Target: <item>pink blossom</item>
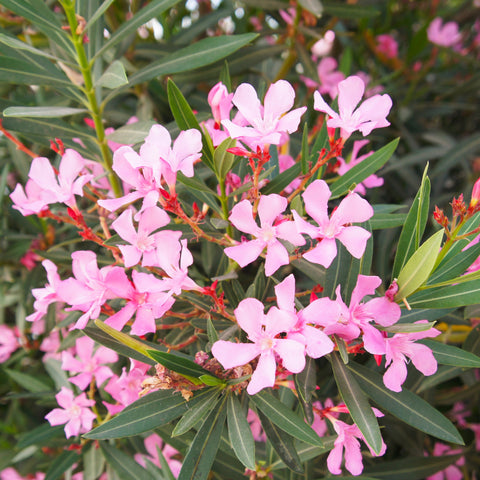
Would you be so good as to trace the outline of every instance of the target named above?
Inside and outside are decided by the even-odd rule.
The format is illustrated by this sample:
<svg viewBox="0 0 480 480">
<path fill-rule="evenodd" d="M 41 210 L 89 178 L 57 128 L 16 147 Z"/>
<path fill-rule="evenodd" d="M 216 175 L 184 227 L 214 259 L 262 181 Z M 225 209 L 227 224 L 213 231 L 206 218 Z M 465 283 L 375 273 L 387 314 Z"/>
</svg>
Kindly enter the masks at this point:
<svg viewBox="0 0 480 480">
<path fill-rule="evenodd" d="M 0 480 L 24 480 L 27 478 L 30 480 L 44 480 L 46 474 L 42 472 L 38 472 L 34 474 L 30 474 L 26 477 L 21 476 L 14 468 L 8 467 L 0 472 Z"/>
<path fill-rule="evenodd" d="M 49 204 L 53 203 L 51 194 L 42 188 L 35 182 L 29 178 L 25 186 L 25 192 L 21 185 L 17 184 L 14 190 L 10 195 L 10 197 L 13 203 L 13 208 L 19 211 L 24 216 L 26 216 L 39 213 L 47 209 Z"/>
<path fill-rule="evenodd" d="M 138 233 L 135 229 L 132 218 L 132 210 L 129 209 L 125 211 L 112 223 L 112 227 L 120 236 L 123 239 L 130 243 L 130 245 L 118 245 L 124 258 L 124 265 L 128 268 L 138 264 L 142 258 L 142 266 L 152 266 L 156 264 L 156 247 L 163 233 L 161 232 L 151 234 L 156 230 L 166 225 L 170 222 L 170 218 L 166 212 L 160 208 L 153 206 L 144 210 L 139 214 Z"/>
<path fill-rule="evenodd" d="M 332 352 L 334 348 L 334 343 L 322 330 L 318 329 L 311 325 L 307 324 L 307 320 L 303 315 L 303 309 L 297 313 L 295 307 L 295 276 L 291 274 L 274 288 L 277 299 L 277 304 L 281 311 L 288 312 L 294 318 L 296 323 L 287 334 L 287 338 L 294 340 L 305 345 L 305 352 L 312 358 L 318 358 Z"/>
<path fill-rule="evenodd" d="M 118 360 L 118 356 L 115 352 L 104 346 L 100 346 L 94 351 L 94 341 L 88 337 L 84 336 L 77 339 L 75 344 L 76 356 L 73 356 L 71 352 L 67 350 L 62 351 L 62 370 L 79 374 L 70 378 L 70 382 L 74 384 L 81 390 L 85 390 L 94 379 L 98 388 L 109 378 L 113 375 L 112 370 L 104 364 L 109 363 L 113 363 Z"/>
<path fill-rule="evenodd" d="M 462 480 L 464 477 L 463 473 L 458 467 L 465 465 L 465 457 L 461 456 L 454 464 L 450 465 L 445 469 L 430 476 L 428 476 L 426 480 Z M 439 456 L 443 457 L 447 455 L 455 455 L 463 452 L 461 449 L 452 449 L 447 445 L 440 442 L 435 442 L 435 444 L 433 452 L 433 456 Z"/>
<path fill-rule="evenodd" d="M 90 318 L 96 318 L 99 316 L 101 307 L 107 300 L 116 297 L 109 288 L 108 273 L 122 268 L 108 266 L 98 269 L 96 254 L 90 251 L 77 251 L 72 253 L 72 270 L 75 278 L 69 278 L 61 282 L 57 288 L 57 294 L 64 301 L 72 306 L 69 310 L 79 310 L 85 313 L 77 320 L 74 328 L 83 329 Z"/>
<path fill-rule="evenodd" d="M 427 376 L 434 374 L 437 370 L 437 362 L 430 348 L 414 341 L 425 338 L 434 338 L 442 333 L 435 328 L 431 328 L 423 332 L 405 333 L 398 333 L 389 338 L 385 338 L 386 352 L 386 365 L 387 369 L 384 375 L 383 380 L 386 387 L 393 391 L 398 392 L 402 390 L 402 385 L 407 377 L 407 357 L 411 360 L 414 366 L 422 373 Z M 415 324 L 428 323 L 426 319 L 415 322 Z"/>
<path fill-rule="evenodd" d="M 152 333 L 156 331 L 156 325 L 155 320 L 165 314 L 171 307 L 175 301 L 171 294 L 166 292 L 170 286 L 167 281 L 159 279 L 153 275 L 140 272 L 134 270 L 132 273 L 133 282 L 130 282 L 124 271 L 120 269 L 111 272 L 108 277 L 109 283 L 109 287 L 119 298 L 123 298 L 127 300 L 126 305 L 116 313 L 107 319 L 105 323 L 118 330 L 122 330 L 123 327 L 135 313 L 136 317 L 131 329 L 130 333 L 134 335 L 144 335 L 147 333 Z"/>
<path fill-rule="evenodd" d="M 398 57 L 398 44 L 395 39 L 391 35 L 387 34 L 381 34 L 376 37 L 377 45 L 377 51 L 382 53 L 388 58 L 394 58 Z"/>
<path fill-rule="evenodd" d="M 286 154 L 279 154 L 278 158 L 279 168 L 279 172 L 281 173 L 287 170 L 291 167 L 296 163 L 290 155 Z M 284 188 L 284 192 L 288 194 L 291 193 L 300 185 L 301 181 L 299 178 L 295 178 L 287 187 Z"/>
<path fill-rule="evenodd" d="M 361 99 L 365 90 L 365 83 L 357 76 L 350 76 L 338 84 L 339 93 L 338 98 L 339 113 L 334 112 L 324 100 L 318 91 L 314 93 L 314 109 L 328 114 L 330 118 L 326 121 L 329 128 L 341 128 L 341 136 L 345 141 L 354 131 L 359 130 L 365 136 L 369 134 L 373 129 L 389 126 L 390 124 L 386 119 L 392 105 L 392 101 L 389 95 L 375 95 L 367 99 L 355 110 Z"/>
<path fill-rule="evenodd" d="M 341 474 L 341 467 L 343 452 L 345 457 L 345 468 L 353 475 L 360 475 L 363 470 L 363 463 L 361 449 L 359 440 L 363 440 L 367 445 L 370 451 L 373 456 L 383 456 L 386 450 L 386 446 L 382 439 L 382 447 L 380 453 L 376 454 L 366 442 L 364 437 L 357 425 L 349 425 L 344 422 L 336 419 L 333 423 L 334 428 L 338 436 L 334 443 L 334 447 L 329 454 L 327 460 L 328 469 L 332 474 L 337 475 Z M 376 416 L 384 416 L 380 412 L 376 411 Z"/>
<path fill-rule="evenodd" d="M 287 333 L 295 326 L 295 318 L 287 313 L 272 306 L 265 316 L 264 311 L 264 306 L 258 299 L 248 298 L 241 301 L 234 312 L 239 326 L 246 332 L 251 343 L 234 343 L 222 340 L 215 342 L 212 347 L 212 353 L 226 370 L 243 365 L 260 356 L 257 366 L 252 376 L 246 391 L 251 395 L 255 394 L 264 388 L 274 386 L 275 382 L 276 362 L 276 354 L 281 359 L 285 368 L 293 373 L 299 373 L 305 366 L 304 345 L 294 340 L 277 337 L 282 333 Z"/>
<path fill-rule="evenodd" d="M 353 193 L 344 198 L 329 219 L 328 214 L 328 201 L 331 195 L 330 189 L 324 180 L 316 180 L 310 184 L 302 195 L 307 213 L 318 223 L 317 227 L 309 223 L 300 217 L 297 212 L 292 211 L 298 232 L 306 234 L 319 241 L 315 247 L 303 255 L 305 259 L 313 263 L 317 263 L 327 268 L 330 266 L 337 253 L 336 238 L 346 247 L 350 254 L 356 258 L 360 258 L 364 253 L 367 241 L 371 234 L 361 227 L 348 225 L 352 223 L 363 222 L 369 219 L 374 214 L 372 206 L 357 194 Z"/>
<path fill-rule="evenodd" d="M 219 82 L 211 89 L 208 95 L 208 102 L 211 108 L 214 120 L 217 126 L 220 127 L 221 121 L 225 119 L 229 119 L 230 112 L 233 106 L 232 99 L 234 95 L 233 93 L 229 93 L 226 87 L 223 83 Z"/>
<path fill-rule="evenodd" d="M 145 448 L 149 455 L 145 457 L 144 455 L 138 454 L 135 455 L 135 460 L 140 464 L 145 467 L 146 463 L 145 458 L 151 461 L 156 465 L 161 468 L 161 463 L 159 459 L 159 451 L 161 451 L 174 477 L 177 478 L 180 472 L 182 465 L 180 461 L 174 458 L 175 456 L 180 455 L 178 451 L 169 445 L 164 443 L 160 437 L 156 434 L 152 434 L 144 439 Z"/>
<path fill-rule="evenodd" d="M 330 53 L 335 39 L 335 32 L 331 30 L 327 30 L 322 38 L 319 39 L 311 48 L 312 56 L 315 58 L 322 57 Z"/>
<path fill-rule="evenodd" d="M 284 142 L 287 135 L 296 131 L 301 118 L 307 107 L 291 110 L 294 104 L 295 92 L 292 86 L 286 80 L 279 80 L 271 85 L 267 91 L 263 107 L 253 86 L 246 83 L 241 84 L 236 90 L 232 100 L 233 104 L 238 108 L 239 112 L 249 126 L 244 126 L 227 119 L 222 120 L 222 124 L 228 131 L 231 137 L 239 139 L 253 149 L 258 147 L 263 148 L 267 145 L 272 144 L 278 145 Z"/>
<path fill-rule="evenodd" d="M 139 394 L 142 388 L 142 383 L 147 377 L 145 374 L 146 370 L 151 366 L 145 365 L 142 367 L 133 367 L 127 372 L 125 366 L 119 378 L 115 374 L 109 381 L 105 387 L 105 391 L 110 394 L 117 403 L 116 405 L 105 402 L 103 402 L 110 414 L 116 414 L 135 401 L 139 398 Z"/>
<path fill-rule="evenodd" d="M 362 140 L 358 141 L 355 141 L 352 148 L 352 153 L 348 164 L 343 158 L 339 157 L 338 158 L 340 165 L 337 170 L 337 173 L 342 176 L 352 168 L 360 163 L 367 158 L 371 156 L 374 152 L 372 151 L 358 157 L 358 153 L 364 145 L 368 144 L 369 140 Z M 372 188 L 382 186 L 384 182 L 384 180 L 373 173 L 355 187 L 354 191 L 364 195 L 366 194 L 366 188 Z"/>
<path fill-rule="evenodd" d="M 42 318 L 47 313 L 48 307 L 50 304 L 61 300 L 57 293 L 57 289 L 61 283 L 61 280 L 58 274 L 56 265 L 50 260 L 47 259 L 41 262 L 46 271 L 48 283 L 42 288 L 32 289 L 32 293 L 35 298 L 34 306 L 35 312 L 25 318 L 28 321 L 35 322 Z"/>
<path fill-rule="evenodd" d="M 14 329 L 4 324 L 0 324 L 0 363 L 4 362 L 10 358 L 11 354 L 20 347 L 20 345 L 15 334 Z"/>
<path fill-rule="evenodd" d="M 249 408 L 247 416 L 247 421 L 249 422 L 253 437 L 256 442 L 266 442 L 267 438 L 262 426 L 259 418 L 255 411 Z"/>
<path fill-rule="evenodd" d="M 338 85 L 345 77 L 343 73 L 337 70 L 338 63 L 333 57 L 326 57 L 321 59 L 317 67 L 318 82 L 303 76 L 301 77 L 308 88 L 317 88 L 321 94 L 328 94 L 333 100 L 338 94 Z"/>
<path fill-rule="evenodd" d="M 452 47 L 458 45 L 461 41 L 461 34 L 459 31 L 458 24 L 455 22 L 448 22 L 443 25 L 443 21 L 440 17 L 436 17 L 430 24 L 427 30 L 427 36 L 430 41 L 435 44 L 440 46 L 447 47 Z"/>
<path fill-rule="evenodd" d="M 62 386 L 61 391 L 55 397 L 57 402 L 61 408 L 56 408 L 46 415 L 45 417 L 52 426 L 66 424 L 65 427 L 66 438 L 79 435 L 81 433 L 85 433 L 92 429 L 93 420 L 97 417 L 90 409 L 96 401 L 87 399 L 85 392 L 76 397 L 70 389 Z"/>
<path fill-rule="evenodd" d="M 179 171 L 187 177 L 192 177 L 194 174 L 193 165 L 201 156 L 202 142 L 200 130 L 192 129 L 181 131 L 171 148 L 172 141 L 171 137 L 167 129 L 160 125 L 153 125 L 150 130 L 148 135 L 145 139 L 145 143 L 141 146 L 140 151 L 139 163 L 134 165 L 137 167 L 147 167 L 152 168 L 157 184 L 159 181 L 158 173 L 160 173 L 165 180 L 171 191 L 175 191 L 176 176 Z"/>
<path fill-rule="evenodd" d="M 385 296 L 371 299 L 366 302 L 362 302 L 363 297 L 373 295 L 381 283 L 381 279 L 376 276 L 359 275 L 355 287 L 352 292 L 349 307 L 341 299 L 340 286 L 336 287 L 336 301 L 325 297 L 315 300 L 303 310 L 303 316 L 307 321 L 324 327 L 325 334 L 330 335 L 334 334 L 348 341 L 355 340 L 363 331 L 363 339 L 365 348 L 369 353 L 381 355 L 385 353 L 384 336 L 370 323 L 374 321 L 382 326 L 390 326 L 397 322 L 401 314 L 400 307 Z"/>
<path fill-rule="evenodd" d="M 240 231 L 251 234 L 255 239 L 240 244 L 232 247 L 228 247 L 224 250 L 226 255 L 234 260 L 242 267 L 251 263 L 267 248 L 265 267 L 265 275 L 270 276 L 282 266 L 289 264 L 289 255 L 287 250 L 278 239 L 286 240 L 294 245 L 303 245 L 305 240 L 296 230 L 294 222 L 290 221 L 275 221 L 286 208 L 288 204 L 287 199 L 276 194 L 261 196 L 258 207 L 258 212 L 260 219 L 260 228 L 253 218 L 253 208 L 249 200 L 243 200 L 234 206 L 228 220 Z"/>
</svg>

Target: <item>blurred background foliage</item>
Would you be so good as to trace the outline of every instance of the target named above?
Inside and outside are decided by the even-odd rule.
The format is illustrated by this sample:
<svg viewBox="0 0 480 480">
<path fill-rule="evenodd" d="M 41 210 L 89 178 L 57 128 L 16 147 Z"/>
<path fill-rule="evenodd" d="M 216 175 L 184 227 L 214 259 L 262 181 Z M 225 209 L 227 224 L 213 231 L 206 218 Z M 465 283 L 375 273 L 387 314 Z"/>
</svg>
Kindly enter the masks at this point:
<svg viewBox="0 0 480 480">
<path fill-rule="evenodd" d="M 467 199 L 480 170 L 480 78 L 479 5 L 471 0 L 340 0 L 300 0 L 189 1 L 173 0 L 77 0 L 77 21 L 88 37 L 84 45 L 97 105 L 93 105 L 82 89 L 85 84 L 74 47 L 65 34 L 69 26 L 60 2 L 49 0 L 0 0 L 0 107 L 4 132 L 0 139 L 0 324 L 15 325 L 21 333 L 24 350 L 17 351 L 0 369 L 0 466 L 19 453 L 12 448 L 21 433 L 31 430 L 55 404 L 51 391 L 65 383 L 64 373 L 53 362 L 40 369 L 38 346 L 41 339 L 31 335 L 24 318 L 32 310 L 31 288 L 41 285 L 45 277 L 35 252 L 69 266 L 69 250 L 81 242 L 66 227 L 53 227 L 35 216 L 24 217 L 11 208 L 9 195 L 17 182 L 26 183 L 31 157 L 26 151 L 58 160 L 49 142 L 56 139 L 99 162 L 105 155 L 106 140 L 134 144 L 141 141 L 155 122 L 177 130 L 168 102 L 167 79 L 173 79 L 201 121 L 209 117 L 208 90 L 221 79 L 232 90 L 245 80 L 256 86 L 261 95 L 272 81 L 284 77 L 297 87 L 296 105 L 313 105 L 312 93 L 301 76 L 318 79 L 310 48 L 330 29 L 336 33 L 332 54 L 345 76 L 364 71 L 370 78 L 369 88 L 380 87 L 394 99 L 389 128 L 377 130 L 370 137 L 373 150 L 400 136 L 401 141 L 393 157 L 379 173 L 386 185 L 368 192 L 373 203 L 405 205 L 404 213 L 416 194 L 427 162 L 431 181 L 431 207 L 438 205 L 447 210 L 453 195 L 464 193 Z M 436 16 L 459 23 L 464 47 L 461 51 L 435 46 L 427 40 L 426 28 Z M 390 229 L 377 233 L 373 273 L 389 279 L 399 229 Z M 404 427 L 386 432 L 398 447 L 422 456 L 421 445 Z M 388 58 L 378 50 L 376 36 L 388 33 L 398 42 L 398 57 Z M 63 438 L 63 428 L 48 428 L 49 454 L 56 454 L 55 442 Z M 25 468 L 39 457 L 28 455 L 31 443 L 20 435 Z M 39 384 L 32 384 L 8 367 L 21 364 L 22 370 L 36 376 Z M 317 130 L 318 115 L 310 108 L 305 118 L 310 132 Z M 108 136 L 84 121 L 98 115 Z M 452 324 L 463 324 L 463 312 L 449 317 Z M 300 141 L 289 146 L 294 157 L 300 150 Z M 438 403 L 453 404 L 452 398 L 441 398 Z M 18 149 L 11 134 L 24 146 Z M 55 323 L 53 311 L 46 322 Z M 132 116 L 139 122 L 125 125 Z"/>
</svg>

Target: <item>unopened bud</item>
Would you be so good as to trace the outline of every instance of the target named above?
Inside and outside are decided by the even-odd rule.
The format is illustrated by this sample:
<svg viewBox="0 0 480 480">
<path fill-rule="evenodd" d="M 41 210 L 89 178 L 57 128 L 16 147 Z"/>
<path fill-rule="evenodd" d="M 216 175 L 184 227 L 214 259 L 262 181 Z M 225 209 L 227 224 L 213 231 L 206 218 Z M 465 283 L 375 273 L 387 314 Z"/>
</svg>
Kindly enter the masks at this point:
<svg viewBox="0 0 480 480">
<path fill-rule="evenodd" d="M 477 205 L 480 199 L 480 177 L 475 183 L 473 188 L 471 197 L 470 206 L 471 208 L 475 208 Z"/>
</svg>

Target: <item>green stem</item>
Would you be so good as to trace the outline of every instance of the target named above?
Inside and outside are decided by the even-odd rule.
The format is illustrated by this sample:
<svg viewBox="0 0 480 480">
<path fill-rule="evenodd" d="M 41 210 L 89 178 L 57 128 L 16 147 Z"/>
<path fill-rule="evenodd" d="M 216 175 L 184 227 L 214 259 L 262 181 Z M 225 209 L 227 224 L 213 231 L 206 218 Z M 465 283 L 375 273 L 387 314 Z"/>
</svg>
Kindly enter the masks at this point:
<svg viewBox="0 0 480 480">
<path fill-rule="evenodd" d="M 229 214 L 228 203 L 228 198 L 226 194 L 226 192 L 225 179 L 219 179 L 220 193 L 221 191 L 220 199 L 223 215 L 223 219 L 227 221 L 228 221 Z M 227 235 L 231 238 L 233 238 L 233 229 L 231 224 L 229 223 L 226 229 Z"/>
<path fill-rule="evenodd" d="M 108 173 L 111 186 L 116 196 L 120 198 L 122 191 L 119 179 L 111 167 L 113 162 L 110 149 L 109 149 L 102 120 L 101 111 L 98 104 L 92 77 L 92 66 L 89 62 L 83 44 L 84 35 L 82 30 L 77 32 L 79 26 L 75 11 L 75 0 L 63 0 L 61 3 L 63 7 L 70 27 L 71 39 L 77 55 L 77 61 L 83 77 L 84 83 L 83 90 L 87 100 L 87 106 L 94 124 L 97 138 L 97 142 L 99 146 L 104 166 Z"/>
<path fill-rule="evenodd" d="M 461 228 L 464 224 L 467 219 L 465 217 L 455 228 L 443 246 L 437 258 L 434 266 L 431 273 L 433 273 L 438 267 L 456 240 L 456 238 Z"/>
</svg>

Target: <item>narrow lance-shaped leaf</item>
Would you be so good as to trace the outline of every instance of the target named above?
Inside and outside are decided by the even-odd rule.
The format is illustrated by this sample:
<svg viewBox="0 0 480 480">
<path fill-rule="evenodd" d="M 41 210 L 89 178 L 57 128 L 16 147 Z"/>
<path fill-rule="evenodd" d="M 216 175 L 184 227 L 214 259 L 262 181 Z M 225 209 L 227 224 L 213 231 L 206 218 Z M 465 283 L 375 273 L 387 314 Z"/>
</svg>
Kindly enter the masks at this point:
<svg viewBox="0 0 480 480">
<path fill-rule="evenodd" d="M 421 343 L 429 347 L 432 351 L 438 363 L 446 365 L 451 365 L 459 367 L 472 368 L 480 368 L 480 357 L 472 353 L 451 345 L 444 344 L 434 340 L 422 339 L 417 343 Z"/>
<path fill-rule="evenodd" d="M 55 458 L 50 465 L 45 476 L 45 480 L 55 480 L 61 478 L 66 471 L 75 463 L 79 460 L 80 457 L 78 453 L 74 451 L 65 451 Z"/>
<path fill-rule="evenodd" d="M 87 110 L 85 109 L 66 107 L 7 107 L 3 112 L 3 116 L 8 117 L 30 117 L 53 118 L 57 118 L 87 112 Z"/>
<path fill-rule="evenodd" d="M 438 256 L 444 232 L 443 230 L 439 230 L 422 244 L 420 248 L 412 255 L 406 264 L 399 273 L 397 281 L 399 289 L 395 297 L 397 301 L 401 300 L 414 292 L 427 281 L 434 266 Z"/>
<path fill-rule="evenodd" d="M 114 89 L 124 85 L 128 84 L 128 80 L 126 74 L 125 69 L 122 63 L 118 60 L 116 60 L 108 67 L 102 75 L 95 83 L 95 87 L 102 86 L 110 89 Z"/>
<path fill-rule="evenodd" d="M 393 392 L 384 386 L 382 376 L 364 366 L 358 364 L 354 362 L 350 362 L 346 368 L 353 374 L 360 385 L 362 390 L 383 409 L 389 412 L 404 422 L 419 430 L 443 440 L 462 445 L 464 441 L 454 426 L 447 418 L 423 399 L 404 388 L 401 392 Z"/>
<path fill-rule="evenodd" d="M 337 354 L 334 351 L 330 356 L 334 375 L 340 394 L 346 405 L 355 423 L 363 434 L 365 440 L 376 453 L 380 453 L 382 446 L 382 439 L 377 419 L 368 401 L 363 393 L 354 377 L 350 373 L 346 365 L 342 362 Z"/>
</svg>

